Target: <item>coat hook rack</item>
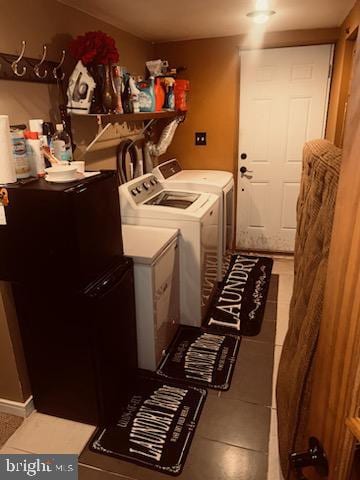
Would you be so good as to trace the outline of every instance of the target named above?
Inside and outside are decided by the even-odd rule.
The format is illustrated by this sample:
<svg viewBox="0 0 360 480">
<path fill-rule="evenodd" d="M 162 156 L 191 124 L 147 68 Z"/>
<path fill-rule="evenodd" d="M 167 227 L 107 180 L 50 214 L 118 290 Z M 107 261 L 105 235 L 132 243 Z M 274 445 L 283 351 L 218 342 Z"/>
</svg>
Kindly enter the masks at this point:
<svg viewBox="0 0 360 480">
<path fill-rule="evenodd" d="M 42 57 L 39 63 L 36 64 L 34 68 L 34 72 L 37 77 L 41 79 L 45 79 L 47 76 L 48 71 L 47 71 L 46 67 L 41 75 L 40 71 L 40 67 L 44 64 L 46 58 L 47 50 L 47 46 L 45 45 L 43 45 L 43 52 Z"/>
<path fill-rule="evenodd" d="M 62 51 L 60 61 L 58 62 L 51 61 L 47 59 L 47 45 L 43 45 L 43 52 L 40 60 L 24 56 L 26 48 L 26 41 L 22 39 L 21 44 L 20 53 L 17 55 L 0 52 L 0 79 L 6 80 L 21 81 L 48 84 L 55 84 L 64 79 L 65 75 L 62 69 L 65 57 L 65 50 Z"/>
<path fill-rule="evenodd" d="M 19 56 L 11 65 L 11 67 L 14 73 L 17 77 L 22 77 L 26 74 L 27 68 L 28 67 L 24 66 L 23 67 L 21 74 L 18 70 L 18 65 L 19 63 L 22 59 L 24 55 L 26 46 L 26 41 L 23 40 L 22 43 L 21 52 Z"/>
<path fill-rule="evenodd" d="M 61 72 L 61 68 L 64 62 L 66 53 L 65 50 L 62 50 L 62 54 L 61 59 L 59 63 L 56 67 L 53 68 L 53 75 L 55 79 L 61 81 L 64 79 L 65 75 L 65 73 L 63 72 Z M 58 71 L 60 74 L 60 76 L 58 76 Z"/>
</svg>

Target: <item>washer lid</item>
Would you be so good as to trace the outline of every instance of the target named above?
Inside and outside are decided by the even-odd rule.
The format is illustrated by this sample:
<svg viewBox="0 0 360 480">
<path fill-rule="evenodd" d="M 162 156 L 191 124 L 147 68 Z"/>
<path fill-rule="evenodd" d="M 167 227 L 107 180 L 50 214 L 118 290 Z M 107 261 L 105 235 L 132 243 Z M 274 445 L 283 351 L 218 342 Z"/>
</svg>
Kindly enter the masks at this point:
<svg viewBox="0 0 360 480">
<path fill-rule="evenodd" d="M 226 185 L 233 180 L 233 174 L 227 171 L 215 170 L 183 170 L 177 159 L 175 158 L 162 163 L 153 169 L 153 173 L 162 181 L 184 183 L 191 184 L 191 183 L 203 185 L 206 184 L 223 189 Z"/>
<path fill-rule="evenodd" d="M 167 182 L 180 182 L 204 184 L 208 184 L 216 186 L 220 188 L 224 188 L 233 178 L 233 174 L 229 172 L 224 171 L 210 170 L 182 170 L 171 177 L 167 179 Z"/>
<path fill-rule="evenodd" d="M 124 254 L 127 256 L 132 257 L 135 263 L 152 264 L 172 242 L 176 241 L 178 234 L 178 230 L 176 229 L 153 227 L 144 226 L 126 225 L 122 224 L 122 232 L 124 248 Z"/>
</svg>

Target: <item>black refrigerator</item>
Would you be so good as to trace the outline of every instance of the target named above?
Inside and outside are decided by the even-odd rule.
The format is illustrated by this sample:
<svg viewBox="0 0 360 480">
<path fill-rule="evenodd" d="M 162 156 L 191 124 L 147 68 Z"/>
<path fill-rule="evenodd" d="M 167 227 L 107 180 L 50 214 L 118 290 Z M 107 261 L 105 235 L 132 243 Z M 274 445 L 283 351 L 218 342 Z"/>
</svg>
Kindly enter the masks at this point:
<svg viewBox="0 0 360 480">
<path fill-rule="evenodd" d="M 90 424 L 102 425 L 116 420 L 119 405 L 130 389 L 137 365 L 136 334 L 133 269 L 131 260 L 123 256 L 119 199 L 117 181 L 113 172 L 104 172 L 95 176 L 70 184 L 52 184 L 41 179 L 21 184 L 5 185 L 7 196 L 4 225 L 0 225 L 0 279 L 12 282 L 14 296 L 35 406 L 40 412 Z"/>
</svg>

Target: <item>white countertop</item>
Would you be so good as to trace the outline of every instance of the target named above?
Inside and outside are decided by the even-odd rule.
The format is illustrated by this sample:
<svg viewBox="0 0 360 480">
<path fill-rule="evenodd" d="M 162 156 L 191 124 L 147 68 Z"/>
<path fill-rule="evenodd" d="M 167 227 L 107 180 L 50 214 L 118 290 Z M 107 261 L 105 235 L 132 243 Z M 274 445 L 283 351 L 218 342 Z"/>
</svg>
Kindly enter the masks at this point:
<svg viewBox="0 0 360 480">
<path fill-rule="evenodd" d="M 135 263 L 140 263 L 151 264 L 166 248 L 170 244 L 177 238 L 178 233 L 177 229 L 150 227 L 130 225 L 122 225 L 122 233 L 123 239 L 124 255 L 132 257 Z"/>
</svg>

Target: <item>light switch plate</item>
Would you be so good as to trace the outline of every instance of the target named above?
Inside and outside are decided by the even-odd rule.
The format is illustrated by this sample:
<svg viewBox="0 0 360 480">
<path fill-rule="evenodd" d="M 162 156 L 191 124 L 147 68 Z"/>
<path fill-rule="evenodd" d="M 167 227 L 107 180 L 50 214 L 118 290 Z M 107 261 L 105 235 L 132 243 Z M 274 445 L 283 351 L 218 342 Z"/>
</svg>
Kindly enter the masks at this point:
<svg viewBox="0 0 360 480">
<path fill-rule="evenodd" d="M 195 132 L 195 145 L 200 146 L 205 146 L 207 143 L 207 136 L 206 132 Z"/>
</svg>

